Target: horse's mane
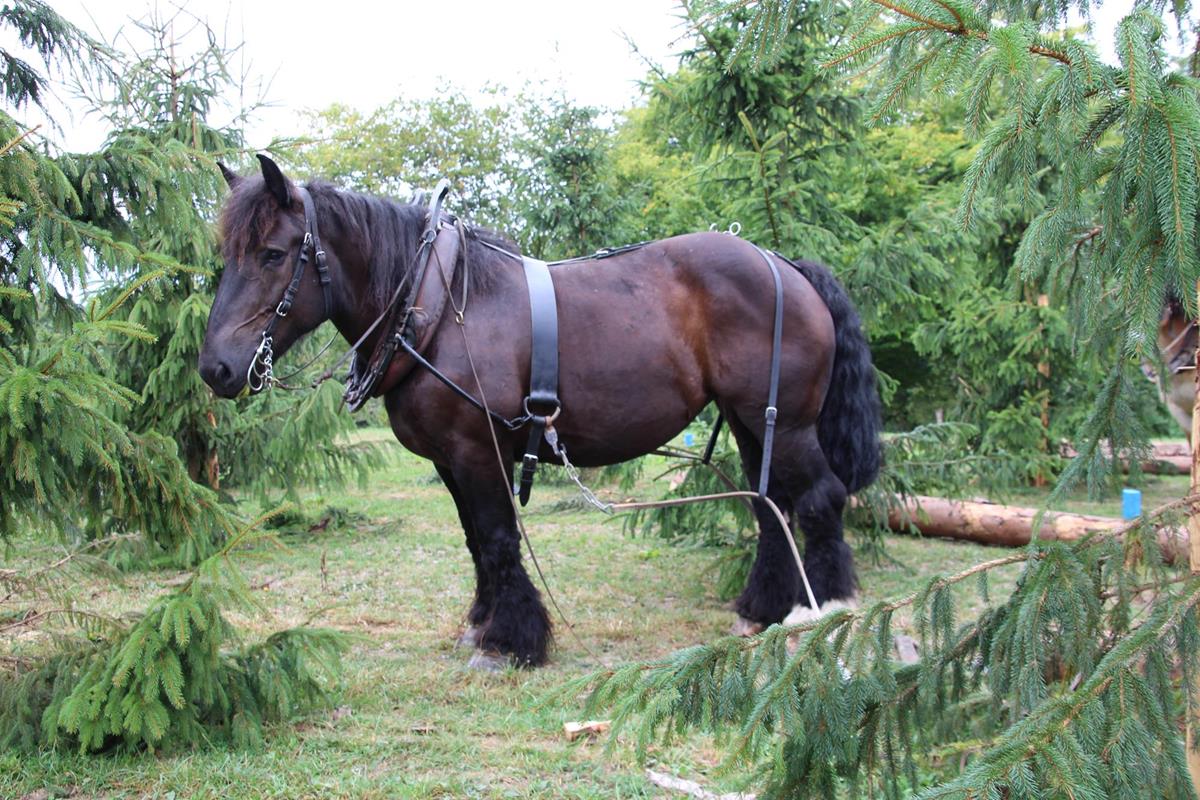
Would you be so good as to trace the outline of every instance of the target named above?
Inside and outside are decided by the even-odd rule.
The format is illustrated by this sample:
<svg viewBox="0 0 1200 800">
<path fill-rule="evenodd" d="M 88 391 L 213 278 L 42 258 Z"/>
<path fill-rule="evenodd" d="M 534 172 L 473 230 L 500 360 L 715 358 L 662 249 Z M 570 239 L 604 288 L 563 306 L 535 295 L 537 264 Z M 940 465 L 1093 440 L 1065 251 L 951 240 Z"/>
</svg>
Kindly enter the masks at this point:
<svg viewBox="0 0 1200 800">
<path fill-rule="evenodd" d="M 326 182 L 315 181 L 306 185 L 316 208 L 319 228 L 325 231 L 338 229 L 360 250 L 360 255 L 370 270 L 368 292 L 370 301 L 380 309 L 408 277 L 423 228 L 426 207 L 340 189 Z M 223 254 L 227 261 L 234 260 L 267 235 L 279 208 L 277 201 L 264 189 L 261 176 L 248 176 L 234 188 L 222 211 L 220 221 Z M 486 290 L 499 263 L 513 261 L 481 243 L 486 242 L 516 254 L 520 251 L 515 243 L 500 234 L 475 226 L 465 226 L 468 235 L 469 287 L 471 291 Z M 457 269 L 452 286 L 461 290 L 462 271 Z M 300 200 L 296 198 L 290 213 L 303 214 Z"/>
</svg>

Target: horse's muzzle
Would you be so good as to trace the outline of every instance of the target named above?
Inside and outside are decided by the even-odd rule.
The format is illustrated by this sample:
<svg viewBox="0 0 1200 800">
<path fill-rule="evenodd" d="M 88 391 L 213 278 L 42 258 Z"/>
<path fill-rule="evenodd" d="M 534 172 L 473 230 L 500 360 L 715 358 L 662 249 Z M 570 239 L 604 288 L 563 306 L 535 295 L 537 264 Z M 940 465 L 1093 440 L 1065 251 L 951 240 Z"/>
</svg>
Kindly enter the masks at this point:
<svg viewBox="0 0 1200 800">
<path fill-rule="evenodd" d="M 199 360 L 198 367 L 201 376 L 204 381 L 218 397 L 229 399 L 235 398 L 239 396 L 246 384 L 246 375 L 241 371 L 233 369 L 227 362 L 219 358 L 209 356 L 202 352 Z"/>
</svg>

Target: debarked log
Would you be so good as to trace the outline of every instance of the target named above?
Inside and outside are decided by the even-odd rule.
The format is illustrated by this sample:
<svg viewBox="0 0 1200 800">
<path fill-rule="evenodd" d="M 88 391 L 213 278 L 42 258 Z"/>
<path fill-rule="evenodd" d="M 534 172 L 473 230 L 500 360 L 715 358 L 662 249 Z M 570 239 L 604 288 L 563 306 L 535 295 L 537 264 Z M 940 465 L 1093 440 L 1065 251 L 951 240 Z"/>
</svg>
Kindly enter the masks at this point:
<svg viewBox="0 0 1200 800">
<path fill-rule="evenodd" d="M 915 496 L 888 510 L 888 524 L 893 530 L 907 532 L 911 523 L 925 536 L 966 540 L 989 545 L 1014 547 L 1029 544 L 1039 509 L 1005 505 L 979 500 L 955 500 L 926 496 Z M 1039 540 L 1075 541 L 1091 533 L 1106 532 L 1119 535 L 1130 529 L 1132 523 L 1117 518 L 1062 512 L 1044 512 L 1038 532 Z M 1188 543 L 1186 531 L 1162 526 L 1157 532 L 1159 548 L 1168 564 L 1187 557 Z"/>
</svg>

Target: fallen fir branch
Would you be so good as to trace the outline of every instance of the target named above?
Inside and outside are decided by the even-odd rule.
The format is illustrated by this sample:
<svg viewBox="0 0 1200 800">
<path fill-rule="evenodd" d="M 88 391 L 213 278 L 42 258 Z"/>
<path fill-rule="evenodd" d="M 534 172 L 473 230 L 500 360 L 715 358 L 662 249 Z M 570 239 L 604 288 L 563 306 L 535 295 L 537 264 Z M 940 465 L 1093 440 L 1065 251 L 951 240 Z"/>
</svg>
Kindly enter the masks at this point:
<svg viewBox="0 0 1200 800">
<path fill-rule="evenodd" d="M 1013 781 L 1026 781 L 1023 787 L 1069 785 L 1070 781 L 1120 783 L 1125 772 L 1090 777 L 1075 768 L 1106 761 L 1115 747 L 1130 747 L 1128 736 L 1150 737 L 1138 751 L 1145 762 L 1141 792 L 1122 785 L 1104 796 L 1144 797 L 1146 785 L 1177 785 L 1183 776 L 1176 687 L 1186 678 L 1200 638 L 1189 633 L 1200 596 L 1200 580 L 1164 570 L 1151 538 L 1162 517 L 1197 502 L 1192 496 L 1168 504 L 1112 532 L 1090 534 L 1080 541 L 1039 543 L 931 581 L 919 592 L 858 610 L 840 610 L 797 626 L 774 626 L 751 638 L 726 637 L 649 662 L 600 671 L 567 686 L 565 691 L 589 691 L 585 710 L 613 718 L 610 750 L 621 732 L 632 725 L 637 758 L 646 758 L 650 745 L 697 731 L 712 733 L 727 748 L 722 770 L 739 765 L 755 770 L 767 796 L 825 797 L 847 781 L 888 782 L 895 797 L 902 778 L 910 792 L 929 784 L 930 775 L 918 778 L 917 762 L 948 743 L 961 742 L 964 724 L 974 732 L 970 783 L 954 782 L 954 797 L 1012 796 Z M 1026 563 L 1012 596 L 961 625 L 954 620 L 951 588 L 1000 568 Z M 922 659 L 913 665 L 896 661 L 890 632 L 894 613 L 915 606 L 912 623 L 920 636 Z M 1143 605 L 1135 596 L 1156 589 L 1154 600 Z"/>
</svg>

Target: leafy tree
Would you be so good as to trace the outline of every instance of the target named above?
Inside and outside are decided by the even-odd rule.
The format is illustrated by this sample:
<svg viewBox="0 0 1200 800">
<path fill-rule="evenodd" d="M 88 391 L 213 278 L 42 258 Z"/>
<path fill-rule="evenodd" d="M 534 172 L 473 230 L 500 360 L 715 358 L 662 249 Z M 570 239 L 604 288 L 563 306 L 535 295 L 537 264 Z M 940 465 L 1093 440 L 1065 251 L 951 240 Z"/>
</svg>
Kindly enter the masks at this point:
<svg viewBox="0 0 1200 800">
<path fill-rule="evenodd" d="M 325 133 L 323 137 L 300 141 L 292 158 L 301 172 L 337 183 L 349 189 L 384 195 L 406 202 L 416 190 L 432 188 L 440 178 L 448 178 L 456 190 L 456 208 L 475 222 L 508 231 L 517 225 L 511 193 L 517 167 L 512 158 L 519 123 L 518 114 L 502 91 L 492 90 L 486 102 L 474 103 L 458 91 L 425 101 L 396 100 L 367 114 L 339 105 L 311 114 L 312 127 Z"/>
<path fill-rule="evenodd" d="M 494 89 L 484 102 L 471 102 L 459 92 L 425 101 L 394 101 L 366 115 L 337 105 L 313 115 L 315 126 L 328 133 L 324 138 L 301 142 L 293 157 L 301 171 L 353 189 L 408 200 L 417 189 L 430 188 L 441 178 L 448 178 L 455 190 L 455 212 L 513 237 L 531 254 L 550 259 L 582 254 L 622 239 L 613 226 L 614 217 L 621 217 L 628 206 L 625 196 L 614 190 L 611 131 L 599 123 L 599 110 L 574 105 L 561 96 L 528 90 L 513 97 Z"/>
</svg>

